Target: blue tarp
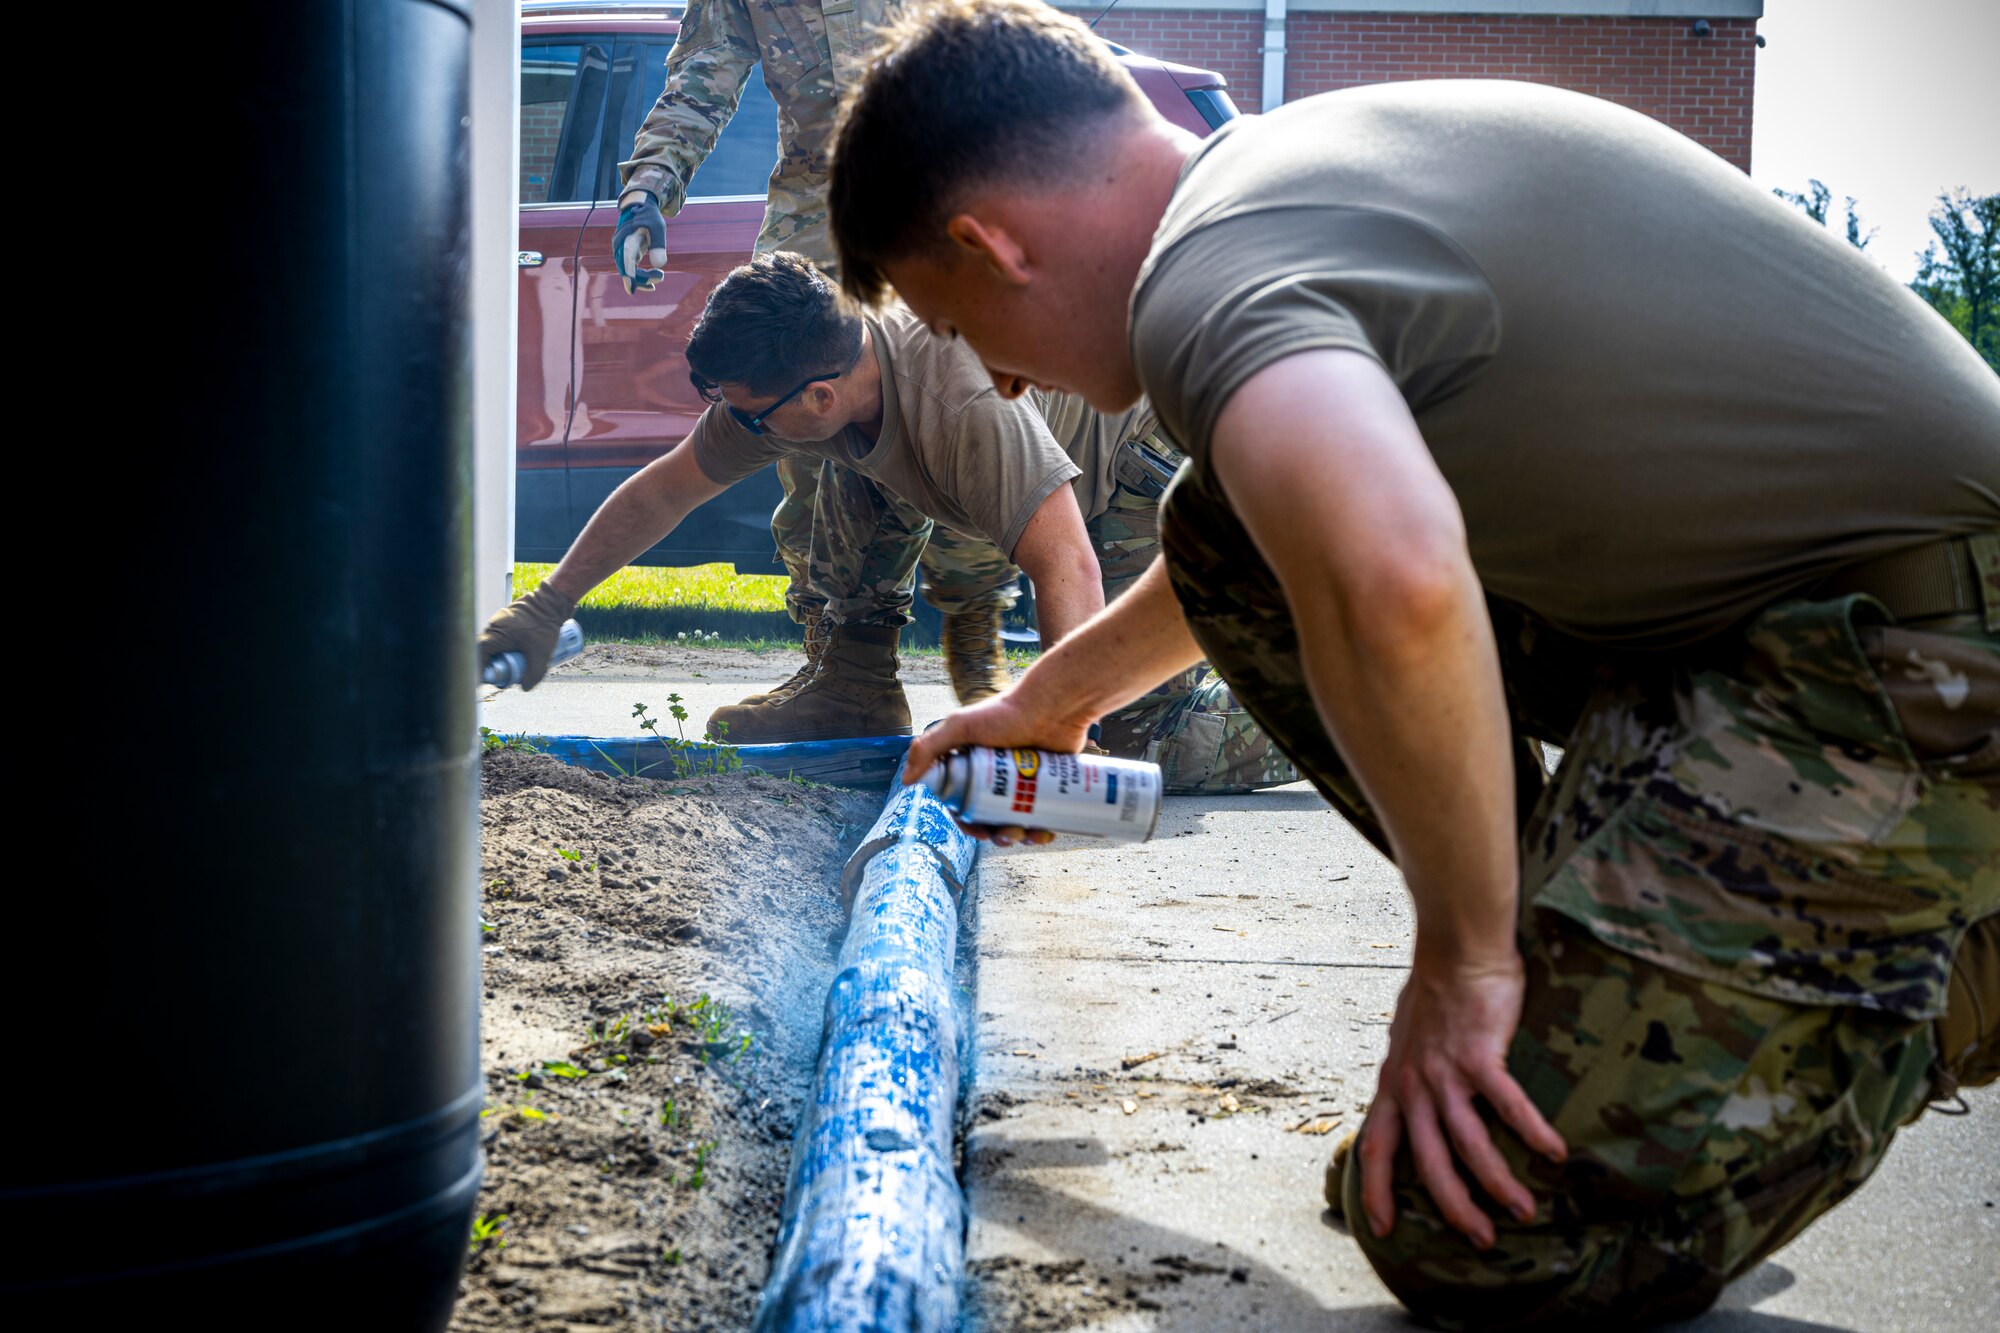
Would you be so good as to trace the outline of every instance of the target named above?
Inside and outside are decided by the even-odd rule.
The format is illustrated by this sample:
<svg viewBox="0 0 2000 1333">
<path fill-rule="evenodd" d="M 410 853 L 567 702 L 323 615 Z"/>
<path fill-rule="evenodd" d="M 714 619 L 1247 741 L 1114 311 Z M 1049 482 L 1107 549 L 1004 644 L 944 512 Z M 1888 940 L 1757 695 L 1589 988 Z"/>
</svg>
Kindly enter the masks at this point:
<svg viewBox="0 0 2000 1333">
<path fill-rule="evenodd" d="M 780 778 L 791 776 L 845 786 L 882 788 L 895 780 L 911 739 L 905 735 L 829 741 L 730 747 L 744 768 L 758 770 Z M 707 745 L 673 749 L 646 737 L 530 736 L 535 746 L 570 764 L 603 772 L 672 780 L 682 771 L 676 761 L 690 770 L 708 767 L 715 762 L 716 748 Z"/>
</svg>

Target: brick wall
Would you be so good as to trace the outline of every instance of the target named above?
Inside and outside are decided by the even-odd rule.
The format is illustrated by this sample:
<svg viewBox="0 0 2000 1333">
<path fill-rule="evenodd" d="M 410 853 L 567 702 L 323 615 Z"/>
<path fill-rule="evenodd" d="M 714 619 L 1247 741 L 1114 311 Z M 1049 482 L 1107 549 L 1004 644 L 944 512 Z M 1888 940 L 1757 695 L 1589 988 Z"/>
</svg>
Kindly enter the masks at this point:
<svg viewBox="0 0 2000 1333">
<path fill-rule="evenodd" d="M 520 199 L 523 204 L 547 202 L 549 189 L 549 177 L 556 155 L 566 110 L 566 102 L 523 103 L 520 112 Z"/>
<path fill-rule="evenodd" d="M 1750 165 L 1755 19 L 1714 19 L 1710 38 L 1695 38 L 1687 18 L 1652 18 L 1292 12 L 1287 22 L 1287 100 L 1364 83 L 1447 77 L 1511 78 L 1551 84 L 1607 98 L 1648 114 L 1693 138 L 1747 173 Z M 1261 10 L 1129 10 L 1123 2 L 1098 23 L 1096 31 L 1109 39 L 1163 59 L 1223 72 L 1240 109 L 1252 112 L 1261 106 L 1263 20 Z M 1089 20 L 1098 10 L 1070 10 Z"/>
</svg>

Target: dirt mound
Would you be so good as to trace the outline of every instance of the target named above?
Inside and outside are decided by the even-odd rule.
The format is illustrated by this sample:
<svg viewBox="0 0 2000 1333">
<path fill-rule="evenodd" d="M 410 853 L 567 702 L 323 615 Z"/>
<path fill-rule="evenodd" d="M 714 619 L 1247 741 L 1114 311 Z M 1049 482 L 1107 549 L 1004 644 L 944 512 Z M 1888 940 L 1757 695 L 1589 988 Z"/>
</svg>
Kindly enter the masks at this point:
<svg viewBox="0 0 2000 1333">
<path fill-rule="evenodd" d="M 873 796 L 742 773 L 692 774 L 670 782 L 607 777 L 531 754 L 503 750 L 484 759 L 482 795 L 486 1182 L 479 1201 L 482 1226 L 452 1329 L 550 1330 L 581 1326 L 682 1330 L 746 1328 L 768 1267 L 794 1124 L 810 1077 L 841 918 L 832 888 L 841 862 L 880 807 Z"/>
</svg>

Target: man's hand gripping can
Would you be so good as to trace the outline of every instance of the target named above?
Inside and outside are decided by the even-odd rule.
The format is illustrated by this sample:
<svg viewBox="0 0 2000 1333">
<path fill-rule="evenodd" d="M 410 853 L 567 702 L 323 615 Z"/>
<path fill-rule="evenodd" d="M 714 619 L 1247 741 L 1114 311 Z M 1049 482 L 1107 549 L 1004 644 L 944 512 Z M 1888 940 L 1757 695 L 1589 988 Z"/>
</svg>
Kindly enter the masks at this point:
<svg viewBox="0 0 2000 1333">
<path fill-rule="evenodd" d="M 922 780 L 933 794 L 964 823 L 999 827 L 1012 826 L 1126 842 L 1147 841 L 1156 830 L 1164 784 L 1158 764 L 1104 756 L 972 747 L 949 755 L 929 768 Z"/>
</svg>

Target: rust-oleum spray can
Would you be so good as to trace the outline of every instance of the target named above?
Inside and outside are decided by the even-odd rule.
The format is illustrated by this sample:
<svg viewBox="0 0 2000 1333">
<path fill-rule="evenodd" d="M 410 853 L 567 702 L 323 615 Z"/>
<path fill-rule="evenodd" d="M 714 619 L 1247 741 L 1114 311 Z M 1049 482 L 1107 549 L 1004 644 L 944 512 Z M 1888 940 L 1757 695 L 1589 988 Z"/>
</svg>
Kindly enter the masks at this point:
<svg viewBox="0 0 2000 1333">
<path fill-rule="evenodd" d="M 952 753 L 930 767 L 921 781 L 965 824 L 1012 826 L 1126 842 L 1145 841 L 1154 834 L 1159 816 L 1164 781 L 1158 764 L 1106 756 L 1056 753 L 1036 750 L 972 747 Z"/>
</svg>

